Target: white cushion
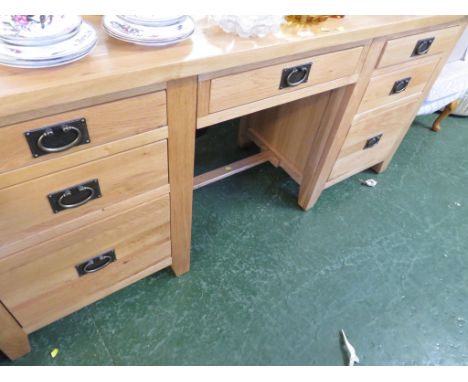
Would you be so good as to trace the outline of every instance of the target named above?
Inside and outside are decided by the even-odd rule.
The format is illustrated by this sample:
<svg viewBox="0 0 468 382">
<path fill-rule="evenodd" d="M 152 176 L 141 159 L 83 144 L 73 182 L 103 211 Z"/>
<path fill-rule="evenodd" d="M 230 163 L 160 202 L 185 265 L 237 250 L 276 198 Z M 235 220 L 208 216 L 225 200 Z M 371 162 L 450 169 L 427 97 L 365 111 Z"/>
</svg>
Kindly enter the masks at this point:
<svg viewBox="0 0 468 382">
<path fill-rule="evenodd" d="M 468 87 L 468 61 L 459 60 L 445 65 L 427 97 L 425 102 L 431 102 L 436 101 L 454 94 L 463 93 Z"/>
<path fill-rule="evenodd" d="M 448 96 L 439 99 L 435 101 L 426 101 L 423 103 L 418 111 L 417 115 L 421 115 L 430 114 L 442 109 L 449 104 L 454 101 L 461 97 L 463 93 L 455 93 Z"/>
</svg>

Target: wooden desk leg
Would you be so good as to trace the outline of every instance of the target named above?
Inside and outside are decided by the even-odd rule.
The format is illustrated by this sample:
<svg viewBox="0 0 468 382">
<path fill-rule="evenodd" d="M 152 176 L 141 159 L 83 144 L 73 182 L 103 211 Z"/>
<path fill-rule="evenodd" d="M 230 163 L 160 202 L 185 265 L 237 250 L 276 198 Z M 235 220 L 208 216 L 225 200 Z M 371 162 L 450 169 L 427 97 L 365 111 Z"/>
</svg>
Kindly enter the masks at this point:
<svg viewBox="0 0 468 382">
<path fill-rule="evenodd" d="M 351 123 L 351 114 L 346 117 L 345 113 L 356 86 L 354 85 L 349 85 L 345 87 L 333 90 L 331 93 L 329 102 L 324 112 L 325 116 L 321 122 L 303 171 L 303 175 L 300 187 L 298 204 L 305 210 L 310 209 L 317 201 L 323 189 L 338 155 L 340 149 L 345 139 Z"/>
<path fill-rule="evenodd" d="M 4 306 L 0 302 L 0 349 L 9 359 L 14 360 L 28 353 L 31 349 L 27 335 L 16 321 L 10 314 Z"/>
<path fill-rule="evenodd" d="M 168 128 L 169 132 L 168 141 L 169 175 L 171 207 L 171 232 L 172 268 L 175 274 L 179 276 L 190 270 L 190 256 L 192 213 L 195 144 L 197 96 L 197 77 L 190 77 L 168 82 L 167 87 Z"/>
<path fill-rule="evenodd" d="M 332 91 L 329 102 L 324 112 L 325 117 L 321 121 L 316 139 L 314 141 L 304 168 L 299 194 L 299 204 L 304 210 L 308 210 L 315 204 L 324 188 L 351 125 L 352 120 L 358 109 L 360 103 L 385 43 L 385 39 L 375 39 L 363 52 L 361 58 L 362 69 L 359 80 L 355 85 L 349 85 Z"/>
<path fill-rule="evenodd" d="M 249 118 L 245 116 L 240 119 L 239 125 L 238 136 L 238 146 L 241 148 L 245 148 L 251 145 L 252 144 L 252 140 L 250 138 L 248 134 L 248 128 L 250 127 L 248 119 Z"/>
<path fill-rule="evenodd" d="M 455 111 L 458 106 L 459 102 L 457 99 L 446 106 L 442 112 L 434 122 L 432 126 L 432 131 L 439 132 L 441 128 L 440 125 L 444 119 L 448 117 L 453 111 Z"/>
</svg>

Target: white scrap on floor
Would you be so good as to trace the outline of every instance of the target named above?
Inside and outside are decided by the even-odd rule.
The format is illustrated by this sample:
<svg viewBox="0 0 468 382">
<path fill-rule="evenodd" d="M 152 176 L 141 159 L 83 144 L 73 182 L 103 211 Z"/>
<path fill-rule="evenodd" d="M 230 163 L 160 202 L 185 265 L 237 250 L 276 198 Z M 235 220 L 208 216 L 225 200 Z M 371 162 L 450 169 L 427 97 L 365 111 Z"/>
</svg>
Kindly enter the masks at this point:
<svg viewBox="0 0 468 382">
<path fill-rule="evenodd" d="M 340 332 L 340 333 L 344 348 L 346 351 L 348 356 L 348 360 L 349 360 L 348 366 L 353 366 L 358 363 L 359 363 L 359 359 L 356 353 L 355 349 L 348 340 L 343 329 Z"/>
<path fill-rule="evenodd" d="M 373 179 L 369 179 L 365 180 L 360 180 L 360 183 L 363 185 L 365 185 L 369 187 L 375 187 L 377 185 L 377 181 Z"/>
</svg>

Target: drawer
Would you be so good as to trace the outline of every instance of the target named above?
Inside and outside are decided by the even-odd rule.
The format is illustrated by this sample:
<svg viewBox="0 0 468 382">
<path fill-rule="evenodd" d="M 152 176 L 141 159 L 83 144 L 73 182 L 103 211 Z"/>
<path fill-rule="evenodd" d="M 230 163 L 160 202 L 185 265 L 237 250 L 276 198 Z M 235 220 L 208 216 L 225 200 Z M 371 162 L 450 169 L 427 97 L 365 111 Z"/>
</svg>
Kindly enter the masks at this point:
<svg viewBox="0 0 468 382">
<path fill-rule="evenodd" d="M 372 166 L 384 160 L 398 139 L 411 122 L 414 115 L 415 108 L 419 105 L 419 99 L 413 98 L 411 101 L 403 105 L 387 109 L 353 124 L 350 129 L 329 178 L 331 180 L 356 173 Z"/>
<path fill-rule="evenodd" d="M 377 67 L 381 68 L 388 66 L 417 60 L 419 58 L 443 53 L 452 47 L 458 37 L 461 26 L 456 26 L 448 28 L 437 30 L 399 38 L 394 39 L 387 41 Z"/>
<path fill-rule="evenodd" d="M 30 235 L 38 235 L 41 231 L 50 230 L 60 224 L 104 208 L 137 195 L 168 184 L 167 141 L 163 140 L 158 142 L 68 169 L 0 190 L 0 209 L 2 216 L 0 223 L 0 243 L 6 246 L 11 242 L 21 240 Z"/>
<path fill-rule="evenodd" d="M 0 299 L 24 328 L 29 332 L 47 324 L 107 295 L 145 276 L 171 264 L 169 194 L 158 199 L 94 223 L 12 255 L 0 261 Z"/>
<path fill-rule="evenodd" d="M 148 131 L 167 124 L 166 115 L 166 91 L 161 91 L 155 93 L 143 95 L 42 118 L 0 128 L 0 174 L 22 167 L 65 156 L 69 153 L 88 149 L 93 147 Z"/>
<path fill-rule="evenodd" d="M 406 97 L 421 93 L 431 77 L 434 70 L 439 61 L 439 57 L 429 59 L 422 64 L 406 66 L 402 68 L 394 70 L 386 71 L 371 78 L 358 110 L 358 114 L 385 106 Z"/>
<path fill-rule="evenodd" d="M 302 88 L 346 77 L 356 73 L 362 51 L 362 47 L 355 48 L 327 54 L 314 56 L 295 61 L 289 62 L 216 78 L 211 80 L 210 92 L 209 111 L 211 113 L 296 90 Z"/>
</svg>

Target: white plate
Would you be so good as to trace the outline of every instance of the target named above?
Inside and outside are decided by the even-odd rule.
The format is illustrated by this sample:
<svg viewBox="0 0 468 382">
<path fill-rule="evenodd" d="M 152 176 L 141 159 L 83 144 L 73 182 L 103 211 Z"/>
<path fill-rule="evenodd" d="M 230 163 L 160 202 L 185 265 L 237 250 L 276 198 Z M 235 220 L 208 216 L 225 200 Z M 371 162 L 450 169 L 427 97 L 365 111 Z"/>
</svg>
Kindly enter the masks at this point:
<svg viewBox="0 0 468 382">
<path fill-rule="evenodd" d="M 58 41 L 68 36 L 80 26 L 82 20 L 80 16 L 72 15 L 36 15 L 32 16 L 18 15 L 2 15 L 0 18 L 0 39 L 5 40 L 18 45 L 36 45 L 42 42 Z"/>
<path fill-rule="evenodd" d="M 187 15 L 179 15 L 164 17 L 159 17 L 156 15 L 117 15 L 122 19 L 130 23 L 146 26 L 164 26 L 171 25 L 183 22 Z"/>
<path fill-rule="evenodd" d="M 95 44 L 97 37 L 96 32 L 92 26 L 87 23 L 83 22 L 78 33 L 70 39 L 53 44 L 44 46 L 18 46 L 4 43 L 0 43 L 0 55 L 4 57 L 9 57 L 13 60 L 47 60 L 55 58 L 65 58 L 68 56 L 79 54 Z"/>
<path fill-rule="evenodd" d="M 121 39 L 127 42 L 130 42 L 142 44 L 159 44 L 170 43 L 186 38 L 192 34 L 194 30 L 195 24 L 192 18 L 188 16 L 184 19 L 182 23 L 158 27 L 150 27 L 137 25 L 128 22 L 116 16 L 105 16 L 103 19 L 103 26 L 113 37 Z"/>
<path fill-rule="evenodd" d="M 84 51 L 77 54 L 68 56 L 65 58 L 58 58 L 47 60 L 14 60 L 9 57 L 5 57 L 0 55 L 0 64 L 2 65 L 19 68 L 47 68 L 59 66 L 71 63 L 81 59 L 89 54 L 93 50 L 97 43 L 94 44 Z"/>
<path fill-rule="evenodd" d="M 176 44 L 189 38 L 193 32 L 186 36 L 176 39 L 165 41 L 156 42 L 146 41 L 141 41 L 135 40 L 125 39 L 119 36 L 114 35 L 113 33 L 108 30 L 105 31 L 110 35 L 110 36 L 122 41 L 142 46 L 155 47 L 162 47 Z"/>
</svg>

